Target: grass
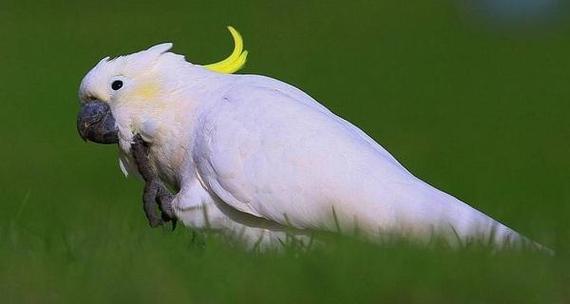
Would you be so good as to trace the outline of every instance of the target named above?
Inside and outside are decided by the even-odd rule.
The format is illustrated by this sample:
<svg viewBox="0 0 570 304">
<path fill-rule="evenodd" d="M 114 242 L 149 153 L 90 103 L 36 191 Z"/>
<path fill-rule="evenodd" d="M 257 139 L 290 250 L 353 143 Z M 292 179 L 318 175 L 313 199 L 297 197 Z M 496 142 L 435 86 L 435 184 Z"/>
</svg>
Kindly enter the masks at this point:
<svg viewBox="0 0 570 304">
<path fill-rule="evenodd" d="M 10 242 L 2 251 L 11 263 L 1 274 L 10 279 L 2 284 L 2 293 L 9 302 L 138 302 L 147 303 L 172 301 L 206 303 L 234 302 L 241 303 L 273 302 L 277 303 L 306 302 L 323 302 L 332 303 L 393 301 L 431 303 L 452 302 L 469 303 L 514 301 L 524 303 L 564 303 L 567 296 L 564 286 L 568 263 L 565 257 L 516 252 L 505 252 L 494 254 L 484 248 L 473 247 L 465 250 L 453 251 L 443 247 L 425 249 L 403 242 L 388 243 L 381 247 L 346 238 L 334 238 L 308 252 L 290 248 L 280 253 L 268 252 L 262 253 L 248 252 L 216 235 L 194 233 L 181 229 L 173 233 L 166 231 L 148 231 L 120 225 L 107 233 L 98 228 L 79 231 L 52 231 L 37 235 L 8 230 Z"/>
<path fill-rule="evenodd" d="M 289 4 L 263 1 L 234 2 L 204 1 L 143 4 L 128 0 L 103 3 L 55 1 L 3 1 L 0 5 L 0 114 L 2 147 L 0 169 L 0 301 L 4 303 L 118 302 L 275 303 L 419 302 L 424 303 L 566 303 L 570 301 L 569 249 L 570 179 L 569 75 L 570 31 L 564 21 L 532 32 L 495 31 L 468 18 L 455 2 L 414 0 L 399 4 L 393 1 L 307 1 Z M 233 24 L 242 33 L 251 56 L 244 72 L 270 75 L 303 88 L 335 112 L 362 127 L 419 177 L 457 196 L 522 233 L 558 251 L 554 257 L 527 252 L 492 253 L 482 245 L 454 252 L 442 246 L 426 249 L 398 240 L 377 246 L 337 236 L 308 252 L 290 247 L 282 253 L 249 252 L 214 234 L 147 228 L 140 203 L 142 185 L 136 180 L 123 178 L 118 168 L 115 147 L 81 143 L 75 129 L 78 82 L 101 57 L 132 52 L 159 42 L 174 41 L 176 50 L 195 63 L 209 63 L 224 57 L 232 49 L 225 25 Z"/>
</svg>

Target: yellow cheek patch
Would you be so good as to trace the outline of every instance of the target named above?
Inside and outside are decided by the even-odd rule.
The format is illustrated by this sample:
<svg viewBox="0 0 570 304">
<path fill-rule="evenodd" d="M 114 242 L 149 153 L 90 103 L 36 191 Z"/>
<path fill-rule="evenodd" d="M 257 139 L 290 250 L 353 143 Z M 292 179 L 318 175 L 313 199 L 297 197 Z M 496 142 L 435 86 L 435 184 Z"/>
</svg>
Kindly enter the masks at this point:
<svg viewBox="0 0 570 304">
<path fill-rule="evenodd" d="M 248 52 L 243 49 L 243 40 L 240 34 L 232 26 L 228 26 L 228 29 L 230 32 L 234 41 L 234 49 L 230 56 L 223 60 L 219 62 L 203 66 L 210 70 L 222 73 L 226 73 L 230 74 L 235 72 L 241 69 L 245 65 L 247 58 Z"/>
<path fill-rule="evenodd" d="M 134 90 L 133 95 L 140 98 L 145 99 L 154 99 L 158 96 L 159 90 L 159 89 L 158 85 L 151 83 L 147 83 L 149 84 L 144 84 Z"/>
</svg>

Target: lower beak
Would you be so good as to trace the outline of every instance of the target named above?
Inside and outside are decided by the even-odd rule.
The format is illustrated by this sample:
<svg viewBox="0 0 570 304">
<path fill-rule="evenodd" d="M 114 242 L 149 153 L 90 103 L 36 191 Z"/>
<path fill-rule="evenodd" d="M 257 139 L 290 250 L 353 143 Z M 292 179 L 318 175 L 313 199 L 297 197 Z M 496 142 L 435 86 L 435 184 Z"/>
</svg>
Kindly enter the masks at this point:
<svg viewBox="0 0 570 304">
<path fill-rule="evenodd" d="M 116 126 L 116 122 L 113 116 L 109 104 L 97 100 L 95 100 L 82 104 L 77 118 L 77 126 L 79 134 L 85 141 L 89 140 L 93 142 L 105 144 L 113 144 L 118 143 L 118 127 Z"/>
</svg>

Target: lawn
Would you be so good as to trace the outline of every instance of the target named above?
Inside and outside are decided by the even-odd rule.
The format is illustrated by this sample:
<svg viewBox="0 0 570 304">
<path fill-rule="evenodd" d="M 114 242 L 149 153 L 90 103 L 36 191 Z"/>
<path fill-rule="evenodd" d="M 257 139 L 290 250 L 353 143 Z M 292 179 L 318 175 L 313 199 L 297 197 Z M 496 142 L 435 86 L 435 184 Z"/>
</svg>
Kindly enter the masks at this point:
<svg viewBox="0 0 570 304">
<path fill-rule="evenodd" d="M 129 1 L 1 1 L 0 6 L 0 136 L 2 140 L 0 176 L 0 303 L 62 303 L 155 302 L 206 303 L 570 303 L 570 184 L 570 84 L 570 28 L 565 20 L 515 29 L 479 19 L 456 1 L 308 1 L 289 3 L 274 1 L 189 1 L 144 3 Z M 233 25 L 243 34 L 250 56 L 243 73 L 266 74 L 302 88 L 339 115 L 355 123 L 383 145 L 415 175 L 456 196 L 520 232 L 556 250 L 555 257 L 526 252 L 493 253 L 478 247 L 455 251 L 443 247 L 423 248 L 397 241 L 380 246 L 340 237 L 326 238 L 324 245 L 307 252 L 290 247 L 282 252 L 250 252 L 214 234 L 197 233 L 181 226 L 175 231 L 148 228 L 141 206 L 142 182 L 124 178 L 119 169 L 116 147 L 81 142 L 75 127 L 78 85 L 85 73 L 103 57 L 130 53 L 167 40 L 174 43 L 174 52 L 184 54 L 191 63 L 206 64 L 224 58 L 233 47 L 225 25 Z"/>
</svg>

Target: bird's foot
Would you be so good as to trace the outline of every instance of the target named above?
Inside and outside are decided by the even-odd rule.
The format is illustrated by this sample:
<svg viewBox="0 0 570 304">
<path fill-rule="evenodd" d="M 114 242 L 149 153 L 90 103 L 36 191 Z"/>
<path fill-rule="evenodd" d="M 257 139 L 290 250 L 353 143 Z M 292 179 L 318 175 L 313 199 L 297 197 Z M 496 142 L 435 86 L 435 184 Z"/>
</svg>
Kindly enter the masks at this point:
<svg viewBox="0 0 570 304">
<path fill-rule="evenodd" d="M 172 222 L 172 231 L 176 228 L 177 221 L 173 211 L 172 202 L 174 197 L 160 181 L 155 179 L 146 183 L 143 195 L 143 207 L 146 216 L 151 227 L 157 227 L 168 222 Z M 160 211 L 160 216 L 158 212 L 158 211 Z"/>
<path fill-rule="evenodd" d="M 141 136 L 137 134 L 133 137 L 132 152 L 139 171 L 145 182 L 143 197 L 143 208 L 146 216 L 151 227 L 157 227 L 167 222 L 173 222 L 172 230 L 176 228 L 176 218 L 171 205 L 174 197 L 166 187 L 162 183 L 152 168 L 148 155 L 148 145 L 143 140 Z M 160 209 L 160 215 L 157 213 Z"/>
<path fill-rule="evenodd" d="M 156 203 L 157 201 L 161 214 L 162 220 L 165 222 L 172 222 L 172 230 L 175 230 L 177 222 L 176 216 L 175 216 L 172 204 L 174 197 L 174 195 L 168 191 L 164 185 L 160 184 L 159 190 L 158 190 L 156 198 Z"/>
</svg>

